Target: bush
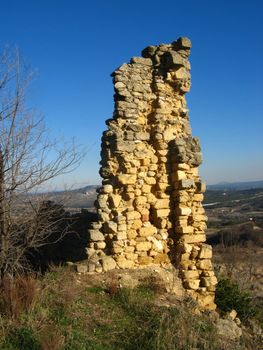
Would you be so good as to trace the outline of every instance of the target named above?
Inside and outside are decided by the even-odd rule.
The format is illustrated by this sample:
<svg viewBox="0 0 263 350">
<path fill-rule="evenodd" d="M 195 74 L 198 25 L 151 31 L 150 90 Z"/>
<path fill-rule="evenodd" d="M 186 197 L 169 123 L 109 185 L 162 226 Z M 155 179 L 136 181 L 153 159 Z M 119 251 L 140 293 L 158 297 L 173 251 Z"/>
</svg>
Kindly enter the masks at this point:
<svg viewBox="0 0 263 350">
<path fill-rule="evenodd" d="M 11 330 L 7 336 L 5 341 L 1 348 L 1 349 L 6 350 L 22 350 L 20 349 L 29 350 L 41 350 L 40 344 L 39 344 L 34 335 L 34 333 L 32 329 L 24 327 L 20 328 L 15 328 Z"/>
<path fill-rule="evenodd" d="M 247 320 L 256 316 L 258 312 L 258 308 L 253 301 L 251 295 L 247 292 L 241 291 L 239 285 L 229 279 L 223 278 L 218 283 L 216 291 L 215 301 L 220 310 L 222 314 L 224 314 L 234 309 L 236 310 L 239 318 L 243 321 L 247 321 Z"/>
</svg>

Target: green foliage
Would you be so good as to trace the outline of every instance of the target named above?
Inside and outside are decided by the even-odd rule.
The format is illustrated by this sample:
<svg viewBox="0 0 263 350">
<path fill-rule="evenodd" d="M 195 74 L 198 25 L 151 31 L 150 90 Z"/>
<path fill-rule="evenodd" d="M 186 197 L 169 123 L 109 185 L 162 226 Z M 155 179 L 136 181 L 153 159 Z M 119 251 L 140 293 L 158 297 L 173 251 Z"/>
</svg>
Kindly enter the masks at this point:
<svg viewBox="0 0 263 350">
<path fill-rule="evenodd" d="M 6 338 L 4 343 L 1 348 L 3 350 L 22 350 L 20 349 L 27 350 L 41 350 L 41 348 L 39 342 L 37 341 L 33 331 L 31 328 L 22 327 L 20 328 L 15 328 L 10 330 Z"/>
<path fill-rule="evenodd" d="M 245 321 L 256 316 L 258 312 L 257 307 L 253 301 L 251 295 L 247 292 L 241 291 L 239 285 L 229 279 L 224 278 L 219 281 L 217 287 L 215 301 L 220 310 L 224 314 L 232 310 L 232 309 L 236 310 L 239 318 L 243 321 Z"/>
</svg>

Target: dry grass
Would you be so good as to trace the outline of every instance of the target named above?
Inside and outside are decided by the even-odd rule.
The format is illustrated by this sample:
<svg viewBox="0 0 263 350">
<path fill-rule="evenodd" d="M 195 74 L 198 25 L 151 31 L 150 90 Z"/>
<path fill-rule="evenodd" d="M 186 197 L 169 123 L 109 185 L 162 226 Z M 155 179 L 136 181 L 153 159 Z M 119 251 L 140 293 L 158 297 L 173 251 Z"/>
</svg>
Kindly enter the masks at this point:
<svg viewBox="0 0 263 350">
<path fill-rule="evenodd" d="M 12 277 L 7 277 L 3 279 L 0 291 L 1 302 L 0 303 L 0 311 L 1 313 L 10 317 L 13 319 L 17 319 L 21 314 L 25 312 L 29 312 L 34 306 L 39 290 L 39 284 L 37 279 L 33 276 L 19 276 L 14 278 Z"/>
</svg>

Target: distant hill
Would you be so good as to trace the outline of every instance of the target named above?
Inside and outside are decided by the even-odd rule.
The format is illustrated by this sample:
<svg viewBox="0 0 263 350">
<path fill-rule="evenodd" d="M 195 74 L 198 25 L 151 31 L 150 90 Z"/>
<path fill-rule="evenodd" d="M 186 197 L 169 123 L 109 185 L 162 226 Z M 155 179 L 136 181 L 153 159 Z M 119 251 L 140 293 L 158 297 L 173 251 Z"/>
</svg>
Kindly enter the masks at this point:
<svg viewBox="0 0 263 350">
<path fill-rule="evenodd" d="M 239 190 L 258 189 L 263 189 L 263 180 L 259 181 L 255 181 L 241 182 L 231 183 L 225 182 L 217 184 L 212 185 L 208 185 L 207 188 L 209 190 L 218 190 L 227 191 L 231 190 L 231 191 L 235 190 Z"/>
</svg>

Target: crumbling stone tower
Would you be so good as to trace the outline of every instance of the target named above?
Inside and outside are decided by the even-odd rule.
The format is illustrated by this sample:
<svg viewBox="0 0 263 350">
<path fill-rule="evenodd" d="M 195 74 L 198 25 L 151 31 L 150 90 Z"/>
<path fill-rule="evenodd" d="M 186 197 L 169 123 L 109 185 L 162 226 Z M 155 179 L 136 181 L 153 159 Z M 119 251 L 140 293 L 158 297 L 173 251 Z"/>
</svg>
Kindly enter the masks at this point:
<svg viewBox="0 0 263 350">
<path fill-rule="evenodd" d="M 206 186 L 199 180 L 198 167 L 201 163 L 201 152 L 198 138 L 192 138 L 185 95 L 190 90 L 190 64 L 188 60 L 191 44 L 188 38 L 182 37 L 168 45 L 150 46 L 142 50 L 142 57 L 133 57 L 129 64 L 124 64 L 112 73 L 115 92 L 115 107 L 113 118 L 106 121 L 108 128 L 102 135 L 101 165 L 100 174 L 103 179 L 96 203 L 99 221 L 93 224 L 93 228 L 90 232 L 90 239 L 88 254 L 91 260 L 89 270 L 103 271 L 114 268 L 135 268 L 143 265 L 171 263 L 178 267 L 184 286 L 190 294 L 206 307 L 214 308 L 213 300 L 216 281 L 211 262 L 212 248 L 205 243 L 206 216 L 201 203 Z"/>
</svg>

